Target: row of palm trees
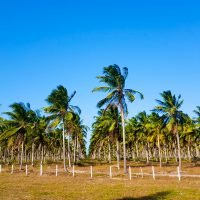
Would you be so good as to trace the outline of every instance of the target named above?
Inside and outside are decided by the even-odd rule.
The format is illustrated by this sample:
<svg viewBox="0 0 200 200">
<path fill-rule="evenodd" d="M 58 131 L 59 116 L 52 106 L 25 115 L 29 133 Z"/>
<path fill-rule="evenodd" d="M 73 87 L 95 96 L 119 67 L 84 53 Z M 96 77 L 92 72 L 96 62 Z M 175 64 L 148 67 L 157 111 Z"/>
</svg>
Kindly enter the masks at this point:
<svg viewBox="0 0 200 200">
<path fill-rule="evenodd" d="M 150 164 L 150 159 L 153 161 L 159 161 L 161 167 L 163 162 L 167 163 L 171 160 L 179 161 L 179 165 L 181 168 L 181 158 L 190 161 L 194 161 L 200 158 L 200 132 L 199 125 L 200 121 L 197 122 L 197 119 L 193 120 L 187 115 L 184 114 L 182 120 L 178 125 L 178 130 L 174 131 L 173 119 L 167 123 L 164 116 L 160 116 L 155 112 L 150 113 L 149 116 L 145 111 L 139 113 L 134 117 L 125 121 L 126 141 L 126 150 L 128 158 L 135 161 L 142 161 L 146 160 L 146 164 Z M 95 117 L 95 121 L 92 126 L 93 130 L 91 140 L 89 152 L 93 159 L 104 159 L 110 163 L 116 159 L 119 167 L 120 158 L 124 156 L 120 154 L 120 149 L 123 149 L 122 131 L 120 115 L 115 106 L 105 111 L 99 110 L 99 115 Z"/>
<path fill-rule="evenodd" d="M 128 69 L 123 67 L 122 72 L 119 66 L 112 65 L 104 68 L 103 75 L 97 77 L 100 81 L 106 85 L 97 87 L 92 91 L 102 91 L 108 93 L 106 97 L 98 102 L 97 107 L 101 108 L 98 113 L 92 126 L 92 135 L 89 149 L 89 153 L 93 158 L 106 159 L 110 162 L 112 158 L 116 159 L 119 167 L 119 163 L 121 156 L 124 160 L 124 173 L 127 173 L 126 158 L 141 159 L 145 157 L 148 165 L 150 159 L 159 159 L 161 167 L 164 155 L 166 162 L 171 158 L 175 158 L 181 169 L 181 160 L 182 156 L 190 158 L 188 160 L 199 158 L 200 140 L 200 106 L 194 111 L 197 115 L 197 119 L 193 120 L 186 114 L 181 111 L 181 107 L 183 103 L 180 95 L 177 97 L 170 92 L 172 91 L 165 91 L 161 93 L 161 100 L 156 100 L 157 105 L 152 110 L 148 116 L 146 112 L 141 112 L 136 116 L 128 120 L 124 120 L 128 113 L 126 98 L 132 103 L 135 99 L 137 93 L 142 100 L 143 96 L 139 91 L 131 89 L 125 89 L 125 83 L 128 73 Z M 120 155 L 120 150 L 123 150 L 123 155 Z"/>
<path fill-rule="evenodd" d="M 3 113 L 8 117 L 6 119 L 0 118 L 0 157 L 3 162 L 13 162 L 18 160 L 21 169 L 24 161 L 27 162 L 31 162 L 34 166 L 34 161 L 39 159 L 42 163 L 46 159 L 53 161 L 58 161 L 63 160 L 64 170 L 67 171 L 66 162 L 66 153 L 65 146 L 67 146 L 67 153 L 69 165 L 71 167 L 71 158 L 75 164 L 80 158 L 84 158 L 86 155 L 86 142 L 87 126 L 84 125 L 80 117 L 80 108 L 76 106 L 72 106 L 71 102 L 76 93 L 77 92 L 73 92 L 72 95 L 68 95 L 67 89 L 62 86 L 59 86 L 51 92 L 47 99 L 48 106 L 44 108 L 46 115 L 42 117 L 39 111 L 35 111 L 31 109 L 30 104 L 18 103 L 14 103 L 10 105 L 11 111 Z"/>
<path fill-rule="evenodd" d="M 172 94 L 171 91 L 165 91 L 161 93 L 161 100 L 156 100 L 156 104 L 151 113 L 141 112 L 136 116 L 130 119 L 126 119 L 128 113 L 127 100 L 131 103 L 138 97 L 144 99 L 143 94 L 136 90 L 126 88 L 126 81 L 128 74 L 128 68 L 125 67 L 121 69 L 118 65 L 112 65 L 103 68 L 103 75 L 96 77 L 102 85 L 93 89 L 93 92 L 101 91 L 106 92 L 107 96 L 96 104 L 99 109 L 98 114 L 94 119 L 92 126 L 92 132 L 89 149 L 89 155 L 91 158 L 106 159 L 111 163 L 115 158 L 120 168 L 120 160 L 123 159 L 124 169 L 124 173 L 127 173 L 127 159 L 140 160 L 146 159 L 147 165 L 152 160 L 158 160 L 161 166 L 165 159 L 166 163 L 170 159 L 175 159 L 181 168 L 181 158 L 195 159 L 199 158 L 200 140 L 200 107 L 195 111 L 196 119 L 192 119 L 180 110 L 183 103 L 180 94 L 178 97 Z M 41 116 L 40 112 L 32 110 L 29 104 L 19 103 L 15 103 L 10 106 L 11 112 L 3 112 L 7 117 L 6 119 L 0 118 L 0 159 L 5 162 L 19 161 L 21 168 L 24 161 L 26 162 L 31 161 L 33 165 L 36 159 L 42 162 L 45 160 L 58 161 L 63 160 L 64 171 L 67 171 L 66 161 L 70 167 L 73 159 L 74 164 L 78 160 L 86 157 L 86 136 L 88 129 L 83 123 L 80 117 L 81 111 L 79 107 L 71 105 L 72 100 L 77 92 L 75 91 L 69 96 L 67 89 L 62 86 L 57 86 L 46 99 L 48 106 L 43 109 L 46 114 L 45 116 Z"/>
</svg>

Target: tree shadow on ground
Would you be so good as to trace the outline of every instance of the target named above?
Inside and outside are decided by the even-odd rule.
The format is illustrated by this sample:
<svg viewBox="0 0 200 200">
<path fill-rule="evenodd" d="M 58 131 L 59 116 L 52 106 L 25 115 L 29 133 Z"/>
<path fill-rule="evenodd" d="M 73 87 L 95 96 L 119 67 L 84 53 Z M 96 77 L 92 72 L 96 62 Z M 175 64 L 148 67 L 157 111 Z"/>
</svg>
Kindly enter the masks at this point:
<svg viewBox="0 0 200 200">
<path fill-rule="evenodd" d="M 166 197 L 171 193 L 167 191 L 168 192 L 159 192 L 151 195 L 140 197 L 132 198 L 134 197 L 125 197 L 117 199 L 115 200 L 162 200 L 166 199 Z"/>
</svg>

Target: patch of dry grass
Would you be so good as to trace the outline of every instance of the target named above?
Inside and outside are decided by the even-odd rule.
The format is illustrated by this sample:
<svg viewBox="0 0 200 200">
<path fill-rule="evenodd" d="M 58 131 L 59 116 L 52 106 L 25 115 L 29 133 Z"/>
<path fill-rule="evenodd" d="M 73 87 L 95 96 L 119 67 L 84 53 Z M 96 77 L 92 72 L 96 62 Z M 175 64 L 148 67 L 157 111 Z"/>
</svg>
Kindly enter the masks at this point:
<svg viewBox="0 0 200 200">
<path fill-rule="evenodd" d="M 116 168 L 114 171 L 114 179 L 110 179 L 108 175 L 109 171 L 109 165 L 103 164 L 105 165 L 98 165 L 94 166 L 94 172 L 99 171 L 107 173 L 107 175 L 94 175 L 94 179 L 90 179 L 89 170 L 89 166 L 75 167 L 76 170 L 88 171 L 88 174 L 77 174 L 73 178 L 71 174 L 66 174 L 62 171 L 59 172 L 58 177 L 55 176 L 55 165 L 47 166 L 44 167 L 45 174 L 41 177 L 39 175 L 39 168 L 33 168 L 29 167 L 29 174 L 27 177 L 24 171 L 20 172 L 15 168 L 14 174 L 9 174 L 10 167 L 4 168 L 4 172 L 0 174 L 0 199 L 4 200 L 30 199 L 34 200 L 41 199 L 45 200 L 48 199 L 58 200 L 63 199 L 71 200 L 78 199 L 86 199 L 90 200 L 100 199 L 105 200 L 109 199 L 116 200 L 124 200 L 128 199 L 133 200 L 159 200 L 163 199 L 170 200 L 200 200 L 200 178 L 183 178 L 180 183 L 176 177 L 158 177 L 155 181 L 150 177 L 144 177 L 144 180 L 140 177 L 133 177 L 132 181 L 128 180 L 128 176 L 120 175 Z M 200 167 L 193 168 L 188 165 L 184 165 L 183 171 L 187 170 L 191 173 L 195 173 L 200 172 Z M 167 171 L 169 172 L 177 170 L 175 166 L 160 168 L 156 166 L 156 171 Z M 139 166 L 132 163 L 128 164 L 132 166 L 132 171 L 139 172 Z M 148 166 L 144 167 L 144 171 L 150 172 L 152 168 Z M 119 179 L 115 179 L 116 177 L 120 177 Z M 58 167 L 61 171 L 61 166 Z"/>
</svg>

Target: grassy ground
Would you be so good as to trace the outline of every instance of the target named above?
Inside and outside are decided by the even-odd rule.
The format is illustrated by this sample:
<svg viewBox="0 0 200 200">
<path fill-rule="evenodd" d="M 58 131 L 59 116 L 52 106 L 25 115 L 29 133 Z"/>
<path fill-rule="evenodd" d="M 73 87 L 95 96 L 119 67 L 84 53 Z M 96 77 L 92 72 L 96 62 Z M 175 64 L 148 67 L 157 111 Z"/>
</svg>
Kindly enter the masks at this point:
<svg viewBox="0 0 200 200">
<path fill-rule="evenodd" d="M 109 169 L 108 165 L 102 165 L 94 166 L 94 178 L 90 180 L 89 170 L 89 166 L 78 167 L 74 168 L 77 170 L 88 171 L 88 174 L 77 174 L 73 178 L 71 174 L 66 174 L 60 171 L 58 177 L 55 176 L 55 165 L 44 167 L 45 174 L 40 178 L 38 168 L 29 168 L 29 176 L 25 175 L 24 171 L 20 172 L 15 168 L 14 174 L 9 174 L 10 166 L 4 167 L 4 171 L 0 175 L 0 199 L 4 200 L 27 199 L 31 199 L 35 200 L 40 199 L 49 199 L 53 200 L 64 199 L 70 200 L 73 199 L 86 199 L 90 200 L 100 199 L 105 200 L 109 199 L 116 200 L 159 200 L 163 199 L 170 200 L 200 200 L 200 178 L 183 178 L 180 183 L 176 177 L 158 177 L 155 181 L 150 177 L 133 177 L 131 181 L 128 180 L 128 176 L 119 175 L 116 168 L 114 171 L 114 179 L 110 179 L 107 175 L 95 175 L 95 171 L 108 173 Z M 191 167 L 188 165 L 184 165 L 183 171 L 195 174 L 200 173 L 200 167 Z M 162 169 L 156 168 L 156 171 L 167 171 L 171 173 L 176 171 L 176 166 L 170 166 Z M 130 163 L 133 172 L 139 172 L 138 165 Z M 151 168 L 149 167 L 144 167 L 144 171 L 150 172 Z"/>
</svg>

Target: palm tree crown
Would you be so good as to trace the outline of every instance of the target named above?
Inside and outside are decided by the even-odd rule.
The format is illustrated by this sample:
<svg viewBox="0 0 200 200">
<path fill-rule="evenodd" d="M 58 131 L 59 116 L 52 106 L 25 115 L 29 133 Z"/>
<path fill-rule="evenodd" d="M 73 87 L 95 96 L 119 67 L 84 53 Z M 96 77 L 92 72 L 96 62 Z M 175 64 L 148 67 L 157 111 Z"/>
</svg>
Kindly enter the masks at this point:
<svg viewBox="0 0 200 200">
<path fill-rule="evenodd" d="M 132 103 L 135 99 L 135 94 L 139 94 L 140 97 L 143 98 L 143 94 L 135 90 L 129 89 L 125 89 L 125 82 L 128 75 L 128 68 L 124 67 L 123 69 L 123 73 L 122 74 L 119 66 L 115 64 L 116 65 L 111 65 L 107 67 L 104 67 L 103 72 L 104 76 L 97 76 L 97 77 L 100 81 L 101 82 L 106 84 L 108 86 L 103 86 L 97 87 L 93 89 L 93 92 L 98 91 L 109 92 L 107 96 L 103 99 L 98 102 L 97 107 L 101 108 L 101 107 L 105 105 L 108 107 L 112 104 L 116 104 L 117 106 L 121 105 L 123 107 L 124 113 L 128 112 L 125 98 L 127 98 Z"/>
</svg>

